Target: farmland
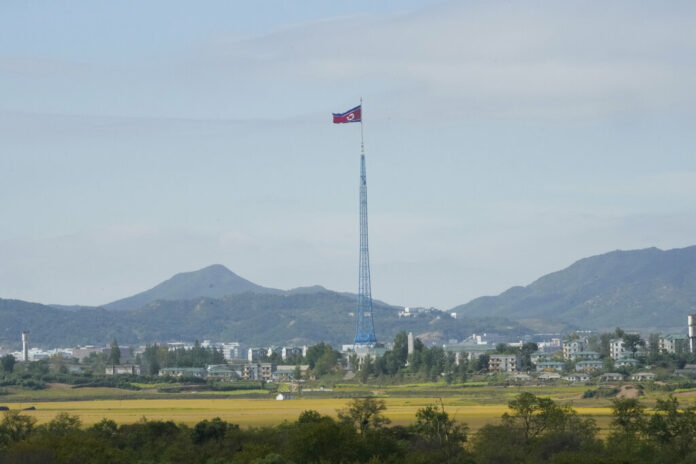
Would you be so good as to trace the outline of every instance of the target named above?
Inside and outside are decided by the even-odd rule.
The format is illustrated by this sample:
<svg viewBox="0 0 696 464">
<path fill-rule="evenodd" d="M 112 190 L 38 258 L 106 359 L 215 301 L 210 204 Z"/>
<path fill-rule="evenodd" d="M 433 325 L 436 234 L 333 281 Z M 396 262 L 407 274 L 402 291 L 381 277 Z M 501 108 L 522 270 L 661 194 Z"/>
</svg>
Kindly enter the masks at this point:
<svg viewBox="0 0 696 464">
<path fill-rule="evenodd" d="M 120 424 L 137 422 L 143 418 L 151 420 L 167 420 L 192 425 L 204 419 L 219 417 L 226 421 L 248 427 L 267 426 L 295 420 L 303 410 L 315 410 L 324 415 L 336 416 L 336 410 L 344 408 L 351 397 L 373 395 L 385 399 L 387 407 L 386 415 L 396 426 L 413 423 L 417 409 L 441 400 L 449 413 L 475 430 L 485 424 L 497 421 L 507 409 L 507 402 L 524 390 L 540 396 L 547 396 L 560 403 L 570 403 L 579 414 L 594 417 L 602 429 L 609 425 L 611 401 L 607 398 L 583 398 L 583 392 L 590 388 L 586 386 L 557 386 L 511 387 L 491 386 L 473 383 L 457 385 L 435 384 L 418 384 L 387 386 L 369 386 L 352 384 L 334 385 L 331 391 L 306 393 L 285 401 L 276 401 L 268 391 L 256 390 L 225 392 L 189 392 L 175 395 L 144 391 L 133 391 L 110 388 L 85 388 L 75 389 L 60 385 L 41 391 L 9 391 L 0 401 L 12 409 L 22 409 L 34 406 L 35 410 L 25 412 L 44 424 L 62 412 L 78 416 L 87 425 L 95 423 L 106 417 Z M 657 398 L 666 397 L 665 392 L 646 392 L 641 400 L 649 407 Z M 688 392 L 679 392 L 680 399 L 686 406 L 695 398 Z"/>
<path fill-rule="evenodd" d="M 295 420 L 303 410 L 313 409 L 324 415 L 336 416 L 336 410 L 345 407 L 349 400 L 338 398 L 302 399 L 283 401 L 276 401 L 272 399 L 224 399 L 169 399 L 147 400 L 142 399 L 75 401 L 57 401 L 32 403 L 36 410 L 24 412 L 38 419 L 39 424 L 48 422 L 61 412 L 79 416 L 85 425 L 92 425 L 106 416 L 118 423 L 133 423 L 145 417 L 150 420 L 170 420 L 191 425 L 205 419 L 219 417 L 226 421 L 246 426 L 258 426 L 275 425 L 286 420 L 291 421 Z M 498 419 L 507 409 L 505 405 L 475 405 L 453 398 L 444 398 L 443 402 L 448 411 L 460 421 L 466 422 L 474 429 Z M 386 416 L 390 418 L 395 425 L 406 425 L 413 422 L 416 410 L 434 402 L 432 397 L 411 397 L 409 398 L 385 398 L 387 407 Z M 609 407 L 582 407 L 577 412 L 594 416 L 601 422 L 611 413 Z M 27 407 L 27 402 L 10 405 L 13 409 Z"/>
</svg>

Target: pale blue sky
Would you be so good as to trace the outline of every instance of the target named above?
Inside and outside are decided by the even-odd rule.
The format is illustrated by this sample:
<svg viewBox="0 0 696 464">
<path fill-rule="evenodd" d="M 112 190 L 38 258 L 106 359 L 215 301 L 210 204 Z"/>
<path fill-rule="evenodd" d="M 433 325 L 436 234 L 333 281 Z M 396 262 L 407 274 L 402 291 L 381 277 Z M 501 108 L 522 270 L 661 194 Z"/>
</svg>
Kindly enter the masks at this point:
<svg viewBox="0 0 696 464">
<path fill-rule="evenodd" d="M 414 2 L 349 2 L 3 1 L 0 11 L 0 297 L 64 304 L 101 304 L 143 290 L 177 273 L 219 262 L 258 284 L 281 288 L 318 284 L 344 292 L 357 289 L 359 126 L 332 126 L 329 114 L 353 107 L 363 95 L 368 169 L 373 296 L 395 304 L 448 307 L 534 280 L 579 258 L 616 249 L 689 246 L 696 243 L 696 138 L 696 6 L 691 2 L 494 1 Z"/>
</svg>

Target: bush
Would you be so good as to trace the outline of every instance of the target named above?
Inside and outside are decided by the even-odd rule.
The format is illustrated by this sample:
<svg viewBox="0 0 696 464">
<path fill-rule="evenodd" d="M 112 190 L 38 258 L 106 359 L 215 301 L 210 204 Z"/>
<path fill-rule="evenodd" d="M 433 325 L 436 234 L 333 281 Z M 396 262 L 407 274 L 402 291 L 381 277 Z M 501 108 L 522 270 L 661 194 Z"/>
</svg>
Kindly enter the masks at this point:
<svg viewBox="0 0 696 464">
<path fill-rule="evenodd" d="M 583 394 L 583 398 L 587 399 L 590 398 L 602 398 L 613 397 L 620 391 L 616 388 L 609 388 L 601 387 L 597 389 L 592 389 L 586 390 Z"/>
</svg>

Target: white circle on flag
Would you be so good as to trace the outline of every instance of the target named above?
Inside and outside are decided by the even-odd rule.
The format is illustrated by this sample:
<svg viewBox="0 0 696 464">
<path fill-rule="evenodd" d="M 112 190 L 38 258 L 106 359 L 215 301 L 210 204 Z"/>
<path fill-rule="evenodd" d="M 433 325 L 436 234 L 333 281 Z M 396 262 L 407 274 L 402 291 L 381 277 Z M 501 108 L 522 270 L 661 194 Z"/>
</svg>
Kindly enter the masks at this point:
<svg viewBox="0 0 696 464">
<path fill-rule="evenodd" d="M 353 113 L 352 113 L 347 116 L 347 120 L 351 121 L 355 118 L 355 114 Z"/>
</svg>

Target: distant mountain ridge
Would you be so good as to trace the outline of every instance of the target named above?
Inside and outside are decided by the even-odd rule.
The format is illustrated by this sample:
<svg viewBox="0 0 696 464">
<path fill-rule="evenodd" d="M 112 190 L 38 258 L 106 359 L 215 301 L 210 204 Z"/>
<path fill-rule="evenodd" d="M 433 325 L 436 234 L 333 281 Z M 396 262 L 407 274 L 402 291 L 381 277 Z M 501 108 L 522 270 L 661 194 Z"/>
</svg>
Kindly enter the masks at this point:
<svg viewBox="0 0 696 464">
<path fill-rule="evenodd" d="M 239 276 L 221 264 L 215 264 L 196 271 L 180 273 L 150 289 L 129 297 L 125 298 L 103 305 L 104 309 L 115 310 L 125 310 L 139 308 L 155 301 L 162 300 L 174 301 L 179 300 L 189 300 L 202 297 L 215 298 L 220 298 L 230 295 L 247 292 L 262 293 L 282 293 L 283 291 L 258 285 Z"/>
<path fill-rule="evenodd" d="M 655 248 L 627 251 L 615 251 L 579 260 L 567 268 L 544 276 L 525 287 L 513 287 L 499 295 L 481 297 L 451 310 L 472 317 L 490 316 L 511 318 L 531 327 L 543 327 L 544 323 L 554 322 L 582 328 L 605 329 L 616 327 L 645 328 L 676 328 L 686 326 L 686 315 L 696 311 L 696 246 L 665 251 Z"/>
<path fill-rule="evenodd" d="M 122 344 L 133 344 L 211 339 L 215 341 L 236 341 L 246 345 L 312 344 L 322 341 L 338 346 L 352 342 L 355 331 L 356 297 L 326 290 L 311 292 L 260 293 L 246 292 L 218 298 L 199 297 L 194 299 L 158 300 L 136 309 L 115 311 L 98 307 L 65 309 L 17 300 L 0 300 L 0 345 L 19 349 L 21 331 L 30 330 L 30 346 L 63 347 L 91 344 L 106 344 L 115 338 Z M 426 315 L 404 319 L 397 316 L 400 308 L 375 301 L 373 307 L 378 340 L 388 342 L 401 330 L 411 331 L 427 342 L 443 343 L 452 338 L 462 339 L 474 332 L 495 332 L 507 334 L 514 338 L 529 331 L 511 321 L 491 318 L 452 318 L 449 314 L 437 311 Z"/>
<path fill-rule="evenodd" d="M 21 330 L 30 330 L 33 342 L 46 346 L 68 346 L 76 344 L 106 343 L 115 338 L 126 343 L 200 339 L 207 338 L 257 344 L 330 342 L 335 344 L 351 342 L 354 331 L 355 294 L 329 291 L 320 286 L 302 287 L 287 291 L 264 287 L 244 279 L 221 265 L 213 265 L 197 271 L 178 274 L 151 289 L 101 307 L 46 305 L 15 300 L 0 300 L 0 344 L 17 344 Z M 456 320 L 447 312 L 434 311 L 426 315 L 409 318 L 398 318 L 399 308 L 374 300 L 374 314 L 378 340 L 388 341 L 400 330 L 412 331 L 429 342 L 440 343 L 469 336 L 473 332 L 495 332 L 516 337 L 536 331 L 556 331 L 583 328 L 599 330 L 621 328 L 685 332 L 686 315 L 696 311 L 696 246 L 665 251 L 655 248 L 627 251 L 616 251 L 579 260 L 567 268 L 544 276 L 527 286 L 513 287 L 499 295 L 482 297 L 451 309 L 458 314 Z"/>
</svg>

